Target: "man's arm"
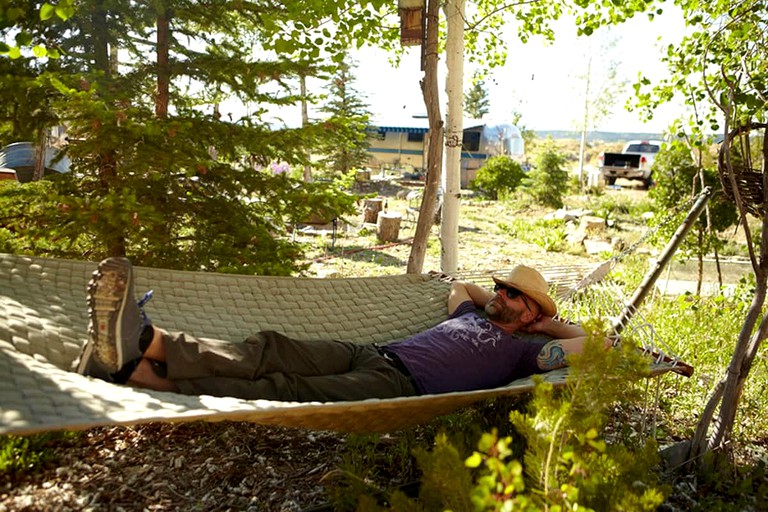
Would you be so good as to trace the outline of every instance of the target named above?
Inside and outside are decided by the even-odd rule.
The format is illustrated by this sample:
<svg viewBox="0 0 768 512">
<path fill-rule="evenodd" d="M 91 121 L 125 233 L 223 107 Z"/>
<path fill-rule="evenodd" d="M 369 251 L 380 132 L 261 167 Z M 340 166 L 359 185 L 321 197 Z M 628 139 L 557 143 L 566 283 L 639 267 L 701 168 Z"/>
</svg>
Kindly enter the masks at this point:
<svg viewBox="0 0 768 512">
<path fill-rule="evenodd" d="M 493 297 L 494 293 L 475 284 L 457 281 L 452 284 L 448 300 L 448 311 L 449 315 L 455 311 L 461 303 L 470 300 L 478 307 L 484 307 L 487 302 Z"/>
<path fill-rule="evenodd" d="M 542 314 L 536 321 L 521 329 L 526 332 L 533 333 L 538 333 L 545 334 L 553 338 L 560 339 L 566 339 L 582 337 L 587 335 L 586 331 L 578 324 L 564 322 Z"/>
<path fill-rule="evenodd" d="M 587 336 L 565 339 L 555 339 L 544 345 L 537 356 L 537 366 L 544 371 L 548 371 L 567 366 L 566 357 L 571 354 L 582 352 Z"/>
<path fill-rule="evenodd" d="M 548 371 L 567 366 L 566 357 L 571 354 L 582 353 L 587 337 L 587 333 L 579 324 L 566 323 L 544 315 L 541 319 L 527 327 L 526 331 L 546 334 L 555 338 L 542 347 L 537 357 L 537 365 L 541 370 Z M 605 347 L 610 349 L 611 341 L 607 338 Z"/>
</svg>

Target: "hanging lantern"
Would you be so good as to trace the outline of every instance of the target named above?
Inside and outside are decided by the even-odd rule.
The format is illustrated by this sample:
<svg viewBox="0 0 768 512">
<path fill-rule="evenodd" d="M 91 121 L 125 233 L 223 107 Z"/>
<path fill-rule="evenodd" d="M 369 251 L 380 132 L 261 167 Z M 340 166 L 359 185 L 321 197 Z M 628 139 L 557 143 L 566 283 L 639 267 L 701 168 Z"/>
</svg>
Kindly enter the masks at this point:
<svg viewBox="0 0 768 512">
<path fill-rule="evenodd" d="M 398 0 L 398 9 L 400 20 L 400 25 L 401 45 L 406 46 L 422 45 L 425 33 L 425 0 Z"/>
</svg>

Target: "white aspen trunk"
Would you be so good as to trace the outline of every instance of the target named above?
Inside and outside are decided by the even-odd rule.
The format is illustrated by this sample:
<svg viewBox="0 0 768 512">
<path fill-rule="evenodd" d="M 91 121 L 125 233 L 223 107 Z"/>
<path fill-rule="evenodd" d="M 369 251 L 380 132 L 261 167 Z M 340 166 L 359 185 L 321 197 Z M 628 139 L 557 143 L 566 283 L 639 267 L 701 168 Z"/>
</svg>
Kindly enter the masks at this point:
<svg viewBox="0 0 768 512">
<path fill-rule="evenodd" d="M 306 77 L 301 73 L 300 78 L 301 111 L 302 125 L 303 128 L 309 125 L 307 99 Z M 308 164 L 304 166 L 303 178 L 305 182 L 312 182 L 311 168 Z M 311 159 L 311 153 L 308 149 L 306 158 Z"/>
<path fill-rule="evenodd" d="M 461 150 L 463 134 L 463 76 L 465 0 L 448 0 L 444 6 L 447 22 L 446 61 L 447 65 L 446 91 L 448 100 L 446 119 L 445 150 L 445 166 L 442 185 L 443 193 L 443 202 L 441 228 L 441 271 L 450 275 L 456 273 L 458 266 L 458 224 L 460 201 Z"/>
<path fill-rule="evenodd" d="M 584 166 L 587 132 L 589 121 L 589 113 L 591 70 L 592 53 L 590 51 L 587 67 L 585 89 L 583 121 L 581 129 L 581 135 L 579 157 L 578 179 L 581 192 L 585 193 L 584 178 Z"/>
</svg>

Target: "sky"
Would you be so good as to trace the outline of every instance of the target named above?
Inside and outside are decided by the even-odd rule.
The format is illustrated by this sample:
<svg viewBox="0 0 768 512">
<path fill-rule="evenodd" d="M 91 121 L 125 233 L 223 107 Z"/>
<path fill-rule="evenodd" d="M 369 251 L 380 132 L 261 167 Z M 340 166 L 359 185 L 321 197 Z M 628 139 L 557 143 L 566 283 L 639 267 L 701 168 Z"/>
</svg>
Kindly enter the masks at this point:
<svg viewBox="0 0 768 512">
<path fill-rule="evenodd" d="M 578 38 L 573 21 L 561 20 L 555 27 L 556 41 L 551 44 L 538 37 L 523 45 L 514 37 L 508 37 L 508 60 L 503 69 L 494 70 L 485 81 L 489 93 L 491 116 L 494 120 L 509 122 L 513 110 L 522 113 L 520 124 L 535 130 L 574 130 L 584 113 L 584 81 L 580 78 L 586 70 L 591 47 L 599 47 L 601 40 L 616 39 L 616 46 L 607 54 L 592 49 L 593 82 L 599 80 L 601 60 L 610 57 L 619 64 L 619 74 L 627 81 L 625 94 L 616 103 L 611 116 L 605 118 L 593 129 L 603 131 L 662 133 L 679 114 L 681 107 L 669 105 L 659 109 L 650 123 L 642 123 L 637 112 L 629 113 L 624 108 L 625 100 L 633 94 L 632 85 L 641 70 L 651 79 L 666 76 L 666 69 L 659 59 L 663 46 L 680 41 L 684 28 L 681 12 L 671 5 L 651 22 L 644 13 L 606 33 L 597 33 L 589 38 Z M 418 83 L 423 76 L 420 66 L 420 47 L 410 47 L 398 68 L 392 67 L 385 52 L 367 47 L 352 55 L 357 62 L 355 89 L 364 94 L 374 116 L 388 119 L 401 114 L 407 117 L 426 112 Z M 444 54 L 440 55 L 441 77 L 440 81 L 441 111 L 445 116 Z M 465 92 L 469 86 L 473 68 L 465 62 Z M 512 35 L 514 30 L 510 27 L 506 29 Z"/>
</svg>

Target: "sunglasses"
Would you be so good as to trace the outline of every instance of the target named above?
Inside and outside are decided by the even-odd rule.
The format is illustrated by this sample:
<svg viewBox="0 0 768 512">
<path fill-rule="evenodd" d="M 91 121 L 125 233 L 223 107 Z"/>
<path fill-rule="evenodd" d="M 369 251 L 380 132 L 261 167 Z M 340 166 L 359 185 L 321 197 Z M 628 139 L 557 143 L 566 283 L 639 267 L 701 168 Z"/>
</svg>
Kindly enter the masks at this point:
<svg viewBox="0 0 768 512">
<path fill-rule="evenodd" d="M 530 306 L 524 293 L 519 290 L 515 288 L 506 286 L 502 284 L 497 283 L 494 287 L 494 292 L 498 292 L 505 289 L 507 297 L 511 300 L 521 297 L 527 309 L 532 312 Z"/>
</svg>

